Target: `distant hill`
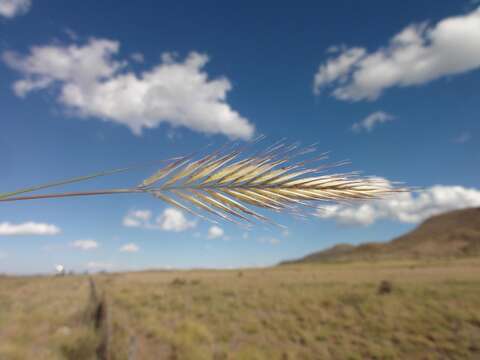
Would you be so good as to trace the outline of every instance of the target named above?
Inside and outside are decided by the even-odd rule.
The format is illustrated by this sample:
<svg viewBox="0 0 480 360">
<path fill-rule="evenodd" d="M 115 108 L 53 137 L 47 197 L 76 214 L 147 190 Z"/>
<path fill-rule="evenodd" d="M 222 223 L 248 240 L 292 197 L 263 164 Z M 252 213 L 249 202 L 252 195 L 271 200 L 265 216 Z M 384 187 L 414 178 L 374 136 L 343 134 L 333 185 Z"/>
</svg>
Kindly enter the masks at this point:
<svg viewBox="0 0 480 360">
<path fill-rule="evenodd" d="M 480 255 L 480 208 L 469 208 L 446 213 L 429 218 L 412 231 L 388 242 L 382 243 L 366 243 L 356 246 L 348 244 L 339 244 L 325 250 L 313 253 L 297 260 L 286 261 L 281 264 L 320 262 L 334 262 L 385 259 L 431 258 L 448 257 L 454 257 Z"/>
</svg>

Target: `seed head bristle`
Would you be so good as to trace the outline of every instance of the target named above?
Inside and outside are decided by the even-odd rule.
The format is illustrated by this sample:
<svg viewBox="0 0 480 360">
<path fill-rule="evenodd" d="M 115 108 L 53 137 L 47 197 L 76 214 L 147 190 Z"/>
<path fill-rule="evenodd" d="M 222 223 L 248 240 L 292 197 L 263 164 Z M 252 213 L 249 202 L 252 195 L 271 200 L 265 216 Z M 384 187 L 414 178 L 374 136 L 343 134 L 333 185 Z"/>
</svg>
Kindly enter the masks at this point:
<svg viewBox="0 0 480 360">
<path fill-rule="evenodd" d="M 344 161 L 331 164 L 316 164 L 327 159 L 327 152 L 315 156 L 316 146 L 312 145 L 302 149 L 299 144 L 287 144 L 283 141 L 278 141 L 265 149 L 256 151 L 253 155 L 247 155 L 247 145 L 232 145 L 226 144 L 221 148 L 197 158 L 195 154 L 171 159 L 162 167 L 136 187 L 130 188 L 21 196 L 17 195 L 44 189 L 104 176 L 133 169 L 133 167 L 113 170 L 51 183 L 7 193 L 0 194 L 0 202 L 38 199 L 137 193 L 148 193 L 173 206 L 206 220 L 216 223 L 212 217 L 233 222 L 237 224 L 249 225 L 256 220 L 274 225 L 272 220 L 258 212 L 257 207 L 277 212 L 287 212 L 297 217 L 305 217 L 311 208 L 321 209 L 321 203 L 328 202 L 351 203 L 352 201 L 378 199 L 393 193 L 409 191 L 382 178 L 374 177 L 361 177 L 357 172 L 327 174 L 326 171 L 348 164 Z M 257 138 L 252 143 L 258 143 L 262 138 Z"/>
<path fill-rule="evenodd" d="M 326 159 L 328 154 L 324 153 L 312 158 L 302 159 L 305 155 L 314 153 L 316 149 L 314 145 L 302 148 L 297 144 L 289 145 L 282 142 L 277 142 L 266 149 L 250 156 L 244 155 L 245 149 L 234 148 L 227 152 L 220 150 L 196 160 L 191 156 L 181 158 L 169 164 L 144 181 L 138 189 L 151 193 L 158 198 L 193 214 L 212 220 L 206 214 L 236 223 L 257 220 L 264 222 L 271 222 L 268 218 L 254 211 L 251 207 L 268 209 L 277 212 L 288 212 L 294 215 L 302 216 L 302 209 L 312 208 L 322 202 L 378 199 L 393 193 L 407 191 L 405 188 L 394 187 L 387 180 L 370 177 L 360 177 L 357 173 L 325 174 L 325 170 L 347 164 L 343 162 L 330 165 L 306 166 Z M 296 161 L 292 160 L 301 157 Z"/>
</svg>

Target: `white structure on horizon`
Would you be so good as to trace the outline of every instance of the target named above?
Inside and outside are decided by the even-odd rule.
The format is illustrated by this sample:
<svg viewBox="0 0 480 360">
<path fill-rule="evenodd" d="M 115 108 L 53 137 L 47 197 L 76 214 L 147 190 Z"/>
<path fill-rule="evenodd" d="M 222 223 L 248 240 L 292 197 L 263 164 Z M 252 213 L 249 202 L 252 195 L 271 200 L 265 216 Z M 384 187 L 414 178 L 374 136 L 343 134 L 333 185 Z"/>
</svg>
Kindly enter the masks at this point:
<svg viewBox="0 0 480 360">
<path fill-rule="evenodd" d="M 65 269 L 63 265 L 59 264 L 55 266 L 57 276 L 58 275 L 65 275 Z"/>
</svg>

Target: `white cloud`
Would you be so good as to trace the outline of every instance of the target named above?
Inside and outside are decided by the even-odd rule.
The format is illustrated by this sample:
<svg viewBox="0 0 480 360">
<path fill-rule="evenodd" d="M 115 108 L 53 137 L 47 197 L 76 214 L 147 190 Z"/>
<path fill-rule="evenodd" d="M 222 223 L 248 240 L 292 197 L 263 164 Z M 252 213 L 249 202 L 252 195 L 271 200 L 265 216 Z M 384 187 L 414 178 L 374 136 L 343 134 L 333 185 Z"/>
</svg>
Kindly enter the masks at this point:
<svg viewBox="0 0 480 360">
<path fill-rule="evenodd" d="M 61 232 L 60 228 L 55 225 L 51 224 L 41 223 L 29 222 L 18 224 L 14 224 L 7 222 L 2 222 L 0 225 L 0 236 L 30 235 L 56 235 Z"/>
<path fill-rule="evenodd" d="M 221 228 L 215 225 L 214 225 L 209 228 L 207 237 L 210 239 L 214 239 L 222 237 L 224 234 L 224 230 Z"/>
<path fill-rule="evenodd" d="M 137 52 L 132 54 L 130 55 L 132 56 L 130 56 L 132 60 L 138 63 L 143 63 L 144 61 L 144 57 L 142 53 Z"/>
<path fill-rule="evenodd" d="M 325 64 L 320 66 L 319 70 L 315 76 L 314 81 L 314 89 L 317 94 L 320 92 L 321 87 L 335 81 L 342 83 L 346 82 L 352 66 L 365 56 L 366 50 L 362 48 L 351 48 L 349 49 L 343 49 L 341 54 L 335 59 L 331 59 Z M 338 52 L 340 48 L 334 47 L 330 47 L 327 51 L 329 53 Z"/>
<path fill-rule="evenodd" d="M 459 135 L 453 139 L 453 142 L 458 144 L 462 144 L 466 143 L 471 140 L 471 135 L 470 133 L 465 131 L 466 132 L 463 132 Z"/>
<path fill-rule="evenodd" d="M 147 229 L 170 231 L 179 232 L 192 228 L 196 226 L 196 222 L 188 220 L 185 216 L 183 212 L 175 208 L 166 208 L 161 215 L 160 215 L 152 222 L 152 212 L 149 210 L 134 210 L 129 212 L 123 219 L 123 225 L 127 227 L 135 227 Z"/>
<path fill-rule="evenodd" d="M 366 132 L 371 132 L 376 125 L 390 121 L 394 119 L 394 116 L 382 111 L 378 111 L 369 115 L 360 121 L 353 124 L 352 129 L 354 131 L 359 132 L 363 130 L 368 131 Z"/>
<path fill-rule="evenodd" d="M 30 9 L 31 5 L 31 0 L 0 0 L 0 16 L 3 16 L 7 18 L 12 18 L 18 15 L 25 14 Z"/>
<path fill-rule="evenodd" d="M 317 216 L 326 219 L 334 219 L 339 223 L 343 225 L 362 225 L 364 226 L 372 224 L 377 220 L 388 219 L 406 223 L 417 223 L 431 216 L 452 210 L 480 206 L 480 190 L 472 188 L 467 188 L 460 186 L 450 186 L 436 185 L 421 191 L 417 194 L 407 193 L 398 193 L 386 199 L 373 201 L 366 203 L 362 203 L 355 206 L 339 205 L 328 205 L 318 209 Z"/>
<path fill-rule="evenodd" d="M 332 94 L 338 99 L 351 101 L 368 100 L 374 100 L 380 96 L 383 91 L 391 87 L 399 86 L 403 87 L 423 84 L 445 76 L 458 74 L 480 68 L 480 7 L 467 14 L 448 18 L 439 22 L 434 26 L 429 26 L 425 24 L 409 25 L 392 38 L 387 46 L 370 53 L 363 48 L 358 47 L 342 49 L 339 55 L 330 59 L 319 67 L 314 79 L 314 89 L 317 94 L 324 88 L 329 86 L 333 88 Z"/>
<path fill-rule="evenodd" d="M 133 243 L 129 243 L 124 245 L 120 248 L 120 252 L 137 252 L 139 251 L 139 247 L 135 244 Z"/>
<path fill-rule="evenodd" d="M 278 245 L 280 242 L 280 240 L 276 238 L 272 237 L 262 237 L 258 239 L 258 242 L 273 245 Z"/>
<path fill-rule="evenodd" d="M 232 87 L 230 81 L 224 77 L 209 79 L 204 68 L 209 59 L 208 55 L 192 52 L 182 61 L 178 61 L 173 54 L 163 54 L 161 63 L 151 69 L 138 74 L 126 70 L 127 62 L 114 59 L 119 51 L 119 42 L 110 40 L 92 38 L 87 44 L 66 46 L 52 45 L 31 47 L 30 54 L 24 56 L 8 51 L 3 53 L 3 59 L 9 66 L 22 74 L 23 78 L 13 84 L 14 92 L 21 97 L 26 96 L 30 91 L 59 87 L 58 101 L 79 117 L 94 117 L 128 126 L 137 136 L 145 129 L 157 127 L 160 123 L 165 122 L 175 127 L 181 126 L 208 134 L 223 134 L 233 138 L 249 139 L 254 135 L 254 126 L 230 107 L 226 101 L 226 96 Z"/>
<path fill-rule="evenodd" d="M 123 225 L 126 227 L 149 227 L 150 221 L 152 214 L 150 210 L 134 210 L 130 212 L 124 217 L 123 221 Z"/>
<path fill-rule="evenodd" d="M 162 214 L 158 217 L 156 222 L 158 227 L 163 230 L 168 231 L 180 232 L 194 227 L 196 226 L 196 222 L 187 220 L 185 216 L 182 211 L 174 208 L 166 208 Z"/>
<path fill-rule="evenodd" d="M 98 244 L 95 240 L 89 239 L 83 239 L 85 240 L 80 240 L 74 241 L 71 245 L 76 248 L 83 250 L 92 250 L 98 248 L 99 245 Z"/>
</svg>

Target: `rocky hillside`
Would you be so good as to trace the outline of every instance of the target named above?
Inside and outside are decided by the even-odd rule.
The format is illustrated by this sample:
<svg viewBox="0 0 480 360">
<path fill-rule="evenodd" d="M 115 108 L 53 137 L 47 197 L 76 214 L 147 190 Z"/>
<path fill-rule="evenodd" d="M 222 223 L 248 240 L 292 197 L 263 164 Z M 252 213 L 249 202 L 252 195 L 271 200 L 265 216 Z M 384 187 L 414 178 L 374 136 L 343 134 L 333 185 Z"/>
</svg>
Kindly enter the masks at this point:
<svg viewBox="0 0 480 360">
<path fill-rule="evenodd" d="M 310 254 L 298 260 L 288 261 L 282 263 L 317 262 L 329 262 L 386 259 L 454 257 L 480 255 L 480 208 L 471 208 L 449 212 L 429 218 L 412 231 L 406 234 L 385 243 L 365 243 L 357 246 L 346 244 L 340 244 L 325 250 Z"/>
</svg>

